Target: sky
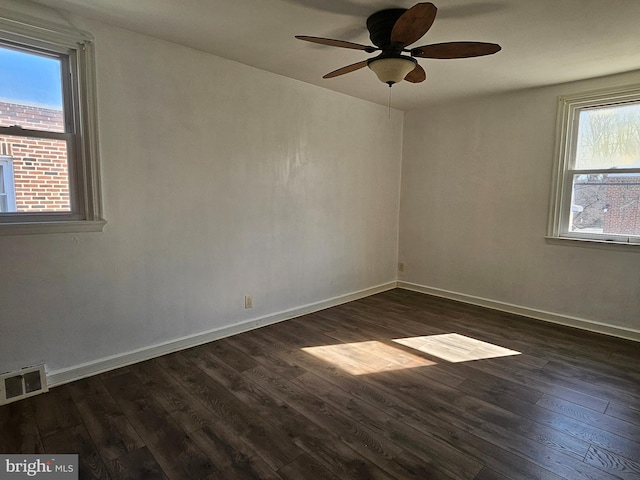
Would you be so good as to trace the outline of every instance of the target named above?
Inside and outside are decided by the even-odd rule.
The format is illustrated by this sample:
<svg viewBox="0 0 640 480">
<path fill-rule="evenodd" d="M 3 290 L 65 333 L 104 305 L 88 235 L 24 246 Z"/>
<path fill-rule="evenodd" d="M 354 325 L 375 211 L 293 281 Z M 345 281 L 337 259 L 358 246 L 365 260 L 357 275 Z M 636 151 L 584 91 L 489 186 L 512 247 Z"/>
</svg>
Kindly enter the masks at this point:
<svg viewBox="0 0 640 480">
<path fill-rule="evenodd" d="M 18 100 L 25 102 L 41 104 L 62 108 L 61 65 L 58 59 L 22 52 L 8 48 L 0 47 L 0 98 Z"/>
</svg>

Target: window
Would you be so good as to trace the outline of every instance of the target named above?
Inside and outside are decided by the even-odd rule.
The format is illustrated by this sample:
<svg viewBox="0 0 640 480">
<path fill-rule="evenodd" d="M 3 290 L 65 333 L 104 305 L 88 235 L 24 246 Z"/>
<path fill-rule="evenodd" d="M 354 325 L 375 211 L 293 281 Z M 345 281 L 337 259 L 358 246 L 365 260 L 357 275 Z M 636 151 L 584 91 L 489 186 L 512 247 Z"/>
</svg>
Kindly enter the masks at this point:
<svg viewBox="0 0 640 480">
<path fill-rule="evenodd" d="M 0 169 L 0 234 L 101 231 L 105 223 L 102 218 L 99 186 L 97 135 L 95 115 L 94 72 L 92 38 L 89 34 L 0 10 Z"/>
<path fill-rule="evenodd" d="M 548 237 L 618 244 L 640 245 L 640 86 L 617 89 L 564 97 L 559 98 L 558 129 L 558 164 L 555 172 Z"/>
<path fill-rule="evenodd" d="M 12 162 L 10 158 L 0 156 L 0 212 L 13 212 L 16 210 L 15 197 Z"/>
</svg>

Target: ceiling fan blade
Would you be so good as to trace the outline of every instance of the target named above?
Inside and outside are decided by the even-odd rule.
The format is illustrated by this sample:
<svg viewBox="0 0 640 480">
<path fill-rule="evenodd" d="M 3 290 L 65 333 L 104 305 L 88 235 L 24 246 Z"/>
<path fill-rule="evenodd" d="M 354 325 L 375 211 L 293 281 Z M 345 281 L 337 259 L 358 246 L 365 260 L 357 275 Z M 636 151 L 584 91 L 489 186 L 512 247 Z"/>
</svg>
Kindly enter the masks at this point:
<svg viewBox="0 0 640 480">
<path fill-rule="evenodd" d="M 405 46 L 412 44 L 421 38 L 431 27 L 436 17 L 437 9 L 432 3 L 424 2 L 415 5 L 402 14 L 393 27 L 391 34 L 391 43 L 399 43 Z"/>
<path fill-rule="evenodd" d="M 479 42 L 464 42 L 451 42 L 427 45 L 418 47 L 411 49 L 411 54 L 413 57 L 442 59 L 449 59 L 466 58 L 482 56 L 494 54 L 501 50 L 500 45 L 491 43 Z"/>
<path fill-rule="evenodd" d="M 416 67 L 410 73 L 406 75 L 405 80 L 411 83 L 420 83 L 426 80 L 426 73 L 424 69 L 420 65 L 416 65 Z"/>
<path fill-rule="evenodd" d="M 363 60 L 365 61 L 358 62 L 341 68 L 331 72 L 322 77 L 326 79 L 331 78 L 338 76 L 355 71 L 364 67 L 367 66 L 368 62 L 367 60 Z"/>
<path fill-rule="evenodd" d="M 369 53 L 379 50 L 379 49 L 372 46 L 368 46 L 346 41 L 317 37 L 297 35 L 295 38 L 306 41 L 319 44 L 337 47 L 359 50 L 363 50 Z"/>
</svg>

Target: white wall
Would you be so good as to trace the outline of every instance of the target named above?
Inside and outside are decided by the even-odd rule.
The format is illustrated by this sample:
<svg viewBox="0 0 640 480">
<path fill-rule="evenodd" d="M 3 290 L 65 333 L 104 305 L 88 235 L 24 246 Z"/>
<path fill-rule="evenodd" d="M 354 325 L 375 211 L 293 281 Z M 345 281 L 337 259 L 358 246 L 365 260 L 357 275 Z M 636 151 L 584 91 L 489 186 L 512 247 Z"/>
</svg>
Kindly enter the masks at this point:
<svg viewBox="0 0 640 480">
<path fill-rule="evenodd" d="M 420 290 L 500 307 L 524 307 L 524 312 L 559 315 L 640 332 L 640 253 L 561 245 L 545 241 L 554 154 L 557 96 L 614 85 L 623 85 L 640 82 L 640 72 L 615 77 L 514 93 L 434 107 L 405 114 L 400 231 L 400 260 L 406 264 L 401 280 Z"/>
<path fill-rule="evenodd" d="M 74 19 L 76 25 L 95 34 L 96 45 L 102 178 L 106 227 L 103 233 L 7 236 L 0 238 L 0 372 L 43 361 L 52 372 L 86 363 L 383 285 L 396 280 L 397 244 L 402 131 L 402 112 L 394 111 L 390 120 L 385 108 L 186 48 L 83 19 Z M 254 309 L 244 310 L 244 294 L 253 294 Z"/>
</svg>

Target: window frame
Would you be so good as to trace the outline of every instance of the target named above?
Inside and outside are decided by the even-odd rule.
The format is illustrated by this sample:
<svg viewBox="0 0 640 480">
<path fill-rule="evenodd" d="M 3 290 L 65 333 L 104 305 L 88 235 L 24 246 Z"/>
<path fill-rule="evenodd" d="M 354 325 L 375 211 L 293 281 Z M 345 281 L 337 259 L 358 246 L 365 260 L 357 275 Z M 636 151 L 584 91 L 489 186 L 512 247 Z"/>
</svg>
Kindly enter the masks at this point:
<svg viewBox="0 0 640 480">
<path fill-rule="evenodd" d="M 1 195 L 5 195 L 7 199 L 7 205 L 9 209 L 16 209 L 16 202 L 14 182 L 12 157 L 4 155 L 0 155 L 0 164 L 3 168 L 0 174 L 4 186 L 5 192 L 0 194 Z"/>
<path fill-rule="evenodd" d="M 633 103 L 640 103 L 640 85 L 630 85 L 562 96 L 558 98 L 558 113 L 556 125 L 556 146 L 555 165 L 553 173 L 550 207 L 546 239 L 551 240 L 567 240 L 577 242 L 581 244 L 609 248 L 621 248 L 626 251 L 640 251 L 640 238 L 631 235 L 599 234 L 584 232 L 571 232 L 569 226 L 574 174 L 617 173 L 640 173 L 640 168 L 590 169 L 579 169 L 574 167 L 575 155 L 577 146 L 579 113 L 584 109 L 613 107 Z"/>
<path fill-rule="evenodd" d="M 101 198 L 95 81 L 94 39 L 89 33 L 16 13 L 0 8 L 0 42 L 8 46 L 36 53 L 48 53 L 61 59 L 63 63 L 63 99 L 65 133 L 49 132 L 12 127 L 0 127 L 0 134 L 16 136 L 51 138 L 66 141 L 67 148 L 71 212 L 16 213 L 3 213 L 0 217 L 0 235 L 15 234 L 28 234 L 102 231 L 106 222 L 103 218 Z"/>
</svg>

